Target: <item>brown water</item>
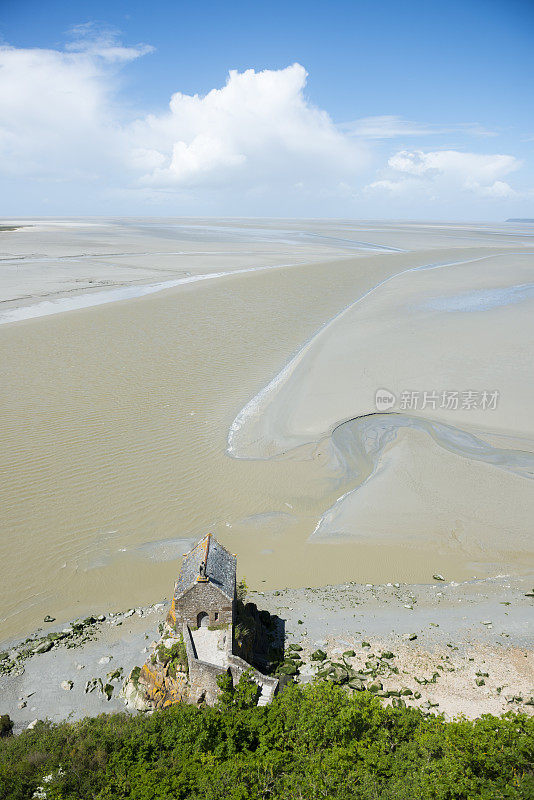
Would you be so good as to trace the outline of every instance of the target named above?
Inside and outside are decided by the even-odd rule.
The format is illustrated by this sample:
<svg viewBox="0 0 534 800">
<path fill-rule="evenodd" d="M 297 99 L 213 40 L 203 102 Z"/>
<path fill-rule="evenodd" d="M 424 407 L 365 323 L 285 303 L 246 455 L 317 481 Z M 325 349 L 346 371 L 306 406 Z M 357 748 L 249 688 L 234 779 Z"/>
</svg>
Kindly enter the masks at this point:
<svg viewBox="0 0 534 800">
<path fill-rule="evenodd" d="M 255 586 L 301 586 L 343 580 L 416 580 L 428 575 L 430 552 L 414 552 L 408 560 L 404 549 L 306 543 L 323 509 L 336 499 L 336 482 L 321 468 L 325 456 L 318 451 L 303 460 L 245 461 L 229 458 L 225 452 L 228 427 L 243 405 L 275 375 L 290 357 L 319 326 L 384 276 L 414 260 L 405 254 L 342 259 L 338 261 L 230 277 L 170 290 L 159 295 L 2 326 L 0 330 L 1 365 L 0 414 L 1 539 L 0 638 L 34 628 L 49 613 L 61 620 L 91 611 L 104 611 L 159 599 L 169 592 L 187 541 L 210 529 L 239 555 L 239 570 Z"/>
</svg>

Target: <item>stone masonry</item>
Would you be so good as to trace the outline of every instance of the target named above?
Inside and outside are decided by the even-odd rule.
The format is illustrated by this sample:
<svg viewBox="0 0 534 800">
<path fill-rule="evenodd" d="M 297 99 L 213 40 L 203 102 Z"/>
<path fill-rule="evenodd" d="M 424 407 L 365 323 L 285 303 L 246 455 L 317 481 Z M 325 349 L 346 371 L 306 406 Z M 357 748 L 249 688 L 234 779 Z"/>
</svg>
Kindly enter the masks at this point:
<svg viewBox="0 0 534 800">
<path fill-rule="evenodd" d="M 237 606 L 236 587 L 236 556 L 230 553 L 209 533 L 184 557 L 161 642 L 154 645 L 154 652 L 136 676 L 130 675 L 130 694 L 133 706 L 139 708 L 163 708 L 178 702 L 215 704 L 219 693 L 217 678 L 224 673 L 230 673 L 235 684 L 245 671 L 260 687 L 259 705 L 265 705 L 273 698 L 278 689 L 278 679 L 265 675 L 233 651 L 234 643 L 234 624 Z"/>
</svg>

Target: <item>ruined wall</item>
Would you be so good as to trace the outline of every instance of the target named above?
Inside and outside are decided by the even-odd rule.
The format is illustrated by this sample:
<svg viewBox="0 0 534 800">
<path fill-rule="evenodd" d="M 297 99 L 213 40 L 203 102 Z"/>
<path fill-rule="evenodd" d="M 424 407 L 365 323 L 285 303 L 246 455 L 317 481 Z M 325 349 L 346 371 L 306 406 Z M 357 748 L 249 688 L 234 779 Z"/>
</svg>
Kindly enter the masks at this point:
<svg viewBox="0 0 534 800">
<path fill-rule="evenodd" d="M 188 625 L 183 624 L 183 637 L 187 653 L 189 668 L 189 702 L 198 702 L 202 700 L 210 705 L 215 704 L 220 692 L 216 678 L 230 670 L 235 686 L 244 671 L 249 671 L 252 677 L 262 688 L 263 693 L 270 701 L 278 689 L 279 679 L 264 675 L 238 656 L 231 653 L 227 653 L 228 668 L 207 663 L 196 658 L 193 640 Z"/>
<path fill-rule="evenodd" d="M 248 671 L 252 679 L 265 688 L 271 699 L 278 690 L 279 679 L 265 675 L 238 656 L 231 654 L 228 657 L 228 662 L 234 683 L 237 683 L 243 672 Z"/>
<path fill-rule="evenodd" d="M 202 661 L 196 657 L 193 640 L 188 625 L 184 623 L 182 629 L 184 642 L 186 647 L 189 669 L 189 698 L 190 702 L 198 702 L 203 701 L 210 705 L 214 705 L 216 703 L 220 690 L 217 683 L 217 678 L 226 672 L 225 668 Z"/>
<path fill-rule="evenodd" d="M 168 618 L 169 623 L 178 630 L 183 623 L 195 628 L 199 625 L 198 614 L 207 612 L 210 626 L 223 625 L 229 625 L 233 623 L 233 604 L 220 590 L 213 582 L 196 582 L 182 597 L 173 599 Z"/>
</svg>

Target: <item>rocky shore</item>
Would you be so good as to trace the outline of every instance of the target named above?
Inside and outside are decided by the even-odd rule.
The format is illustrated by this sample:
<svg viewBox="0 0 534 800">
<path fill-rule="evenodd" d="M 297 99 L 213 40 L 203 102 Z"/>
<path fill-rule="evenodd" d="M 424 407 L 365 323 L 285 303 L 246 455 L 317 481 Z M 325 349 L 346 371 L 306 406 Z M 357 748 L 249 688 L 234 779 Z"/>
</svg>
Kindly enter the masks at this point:
<svg viewBox="0 0 534 800">
<path fill-rule="evenodd" d="M 442 713 L 449 718 L 464 715 L 472 719 L 486 713 L 498 714 L 520 709 L 529 715 L 534 713 L 534 676 L 532 579 L 500 577 L 456 584 L 436 574 L 427 585 L 364 585 L 352 583 L 316 588 L 288 589 L 266 592 L 250 589 L 248 599 L 285 621 L 286 655 L 278 672 L 305 682 L 317 677 L 347 685 L 350 690 L 371 689 L 387 703 L 416 705 L 431 713 Z M 125 710 L 125 701 L 121 688 L 134 667 L 142 665 L 158 642 L 168 608 L 166 602 L 81 619 L 61 625 L 49 618 L 45 627 L 22 642 L 9 642 L 0 647 L 0 714 L 9 714 L 18 733 L 38 719 L 77 719 L 105 712 Z"/>
</svg>

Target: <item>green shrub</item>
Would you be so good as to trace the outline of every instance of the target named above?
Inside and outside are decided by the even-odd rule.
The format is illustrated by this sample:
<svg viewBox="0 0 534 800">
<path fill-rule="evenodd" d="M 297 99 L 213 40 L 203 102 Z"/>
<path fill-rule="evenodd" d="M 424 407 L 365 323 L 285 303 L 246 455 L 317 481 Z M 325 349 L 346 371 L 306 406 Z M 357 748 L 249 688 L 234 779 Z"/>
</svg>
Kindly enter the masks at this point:
<svg viewBox="0 0 534 800">
<path fill-rule="evenodd" d="M 171 665 L 175 674 L 178 667 L 185 669 L 187 665 L 187 652 L 182 634 L 180 635 L 180 639 L 169 648 L 162 644 L 159 645 L 156 650 L 157 658 L 164 666 Z"/>
<path fill-rule="evenodd" d="M 306 686 L 290 685 L 267 707 L 251 705 L 252 688 L 249 678 L 244 680 L 242 693 L 227 678 L 227 703 L 214 708 L 179 705 L 149 715 L 110 714 L 74 723 L 38 723 L 34 730 L 0 740 L 0 798 L 8 800 L 30 800 L 38 785 L 46 785 L 48 800 L 264 800 L 512 800 L 531 800 L 534 796 L 534 718 L 511 712 L 500 718 L 487 715 L 473 722 L 463 719 L 452 722 L 405 707 L 383 707 L 378 699 L 364 691 L 349 696 L 343 689 L 325 682 Z M 54 776 L 45 784 L 41 780 L 47 775 Z"/>
<path fill-rule="evenodd" d="M 220 708 L 236 707 L 242 709 L 248 709 L 256 706 L 260 692 L 260 688 L 256 682 L 252 679 L 252 670 L 248 670 L 243 672 L 237 684 L 235 686 L 231 675 L 228 671 L 217 678 L 218 685 L 221 690 L 218 701 Z"/>
</svg>

